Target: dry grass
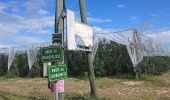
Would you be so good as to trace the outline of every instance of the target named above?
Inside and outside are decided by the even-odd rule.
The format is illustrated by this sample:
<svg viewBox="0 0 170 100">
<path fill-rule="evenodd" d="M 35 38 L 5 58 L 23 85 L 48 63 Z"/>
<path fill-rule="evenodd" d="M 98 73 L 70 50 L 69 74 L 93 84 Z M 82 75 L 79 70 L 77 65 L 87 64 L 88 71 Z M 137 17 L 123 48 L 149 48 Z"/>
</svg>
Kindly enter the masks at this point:
<svg viewBox="0 0 170 100">
<path fill-rule="evenodd" d="M 98 79 L 96 80 L 97 86 L 97 90 L 98 96 L 97 100 L 149 100 L 170 100 L 170 72 L 163 75 L 155 77 L 149 77 L 145 80 L 141 81 L 137 81 L 125 79 L 124 79 L 106 78 L 108 77 Z M 32 79 L 26 78 L 24 79 L 20 78 L 10 79 L 0 78 L 0 100 L 51 100 L 55 98 L 51 95 L 49 88 L 48 90 L 47 85 L 47 79 L 45 78 L 36 78 Z M 69 78 L 65 80 L 65 96 L 66 100 L 90 100 L 90 95 L 89 97 L 90 91 L 89 84 L 88 80 L 83 80 L 76 78 Z"/>
</svg>

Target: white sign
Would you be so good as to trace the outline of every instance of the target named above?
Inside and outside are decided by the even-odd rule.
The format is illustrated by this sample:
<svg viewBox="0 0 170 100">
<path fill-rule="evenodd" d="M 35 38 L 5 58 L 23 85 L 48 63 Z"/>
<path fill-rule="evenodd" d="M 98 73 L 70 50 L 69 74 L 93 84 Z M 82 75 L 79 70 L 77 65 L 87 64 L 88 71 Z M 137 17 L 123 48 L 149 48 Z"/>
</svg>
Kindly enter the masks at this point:
<svg viewBox="0 0 170 100">
<path fill-rule="evenodd" d="M 70 50 L 88 49 L 92 49 L 91 48 L 93 44 L 93 31 L 92 27 L 89 26 L 85 24 L 81 23 L 75 22 L 75 16 L 73 11 L 67 10 L 67 48 Z"/>
</svg>

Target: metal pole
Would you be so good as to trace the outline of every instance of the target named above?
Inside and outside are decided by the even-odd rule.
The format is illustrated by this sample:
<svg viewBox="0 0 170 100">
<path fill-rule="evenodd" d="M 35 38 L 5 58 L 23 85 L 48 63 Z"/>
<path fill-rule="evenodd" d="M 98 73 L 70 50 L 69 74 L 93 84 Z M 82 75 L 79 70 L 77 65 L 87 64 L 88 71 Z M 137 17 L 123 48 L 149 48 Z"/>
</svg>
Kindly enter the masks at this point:
<svg viewBox="0 0 170 100">
<path fill-rule="evenodd" d="M 92 61 L 93 57 L 92 52 L 87 52 L 88 58 L 89 73 L 88 76 L 89 74 L 89 78 L 91 90 L 91 95 L 95 97 L 97 96 L 96 86 L 95 77 L 93 63 L 93 59 Z M 83 23 L 87 24 L 87 20 L 85 8 L 85 0 L 79 0 L 79 4 L 80 8 L 81 19 L 82 23 Z"/>
<path fill-rule="evenodd" d="M 56 81 L 55 86 L 55 99 L 58 100 L 59 100 L 58 91 L 58 86 Z"/>
<path fill-rule="evenodd" d="M 64 48 L 64 21 L 63 17 L 64 11 L 65 10 L 64 7 L 65 0 L 56 0 L 56 5 L 55 20 L 55 27 L 54 34 L 62 34 L 61 40 L 62 42 L 61 44 Z M 57 94 L 59 98 L 59 100 L 64 100 L 64 92 L 60 93 L 58 93 L 58 91 L 57 82 L 54 84 L 56 84 L 55 87 L 56 89 L 55 94 L 57 98 Z M 64 58 L 63 56 L 63 61 L 61 62 L 54 62 L 54 64 L 64 64 Z M 53 42 L 55 44 L 58 42 Z"/>
</svg>

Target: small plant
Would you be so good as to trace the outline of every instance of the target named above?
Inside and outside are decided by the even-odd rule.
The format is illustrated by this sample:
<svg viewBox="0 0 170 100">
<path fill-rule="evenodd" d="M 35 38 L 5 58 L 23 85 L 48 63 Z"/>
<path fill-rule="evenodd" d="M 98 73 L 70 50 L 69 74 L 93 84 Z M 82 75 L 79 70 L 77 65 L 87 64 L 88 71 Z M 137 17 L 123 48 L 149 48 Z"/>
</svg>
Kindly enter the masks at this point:
<svg viewBox="0 0 170 100">
<path fill-rule="evenodd" d="M 30 92 L 30 98 L 33 100 L 50 100 L 50 97 L 46 95 L 45 95 L 41 92 L 40 92 L 38 88 L 33 88 L 32 92 Z"/>
<path fill-rule="evenodd" d="M 8 79 L 13 78 L 17 78 L 17 77 L 14 73 L 10 72 L 8 72 L 5 76 L 5 78 L 10 78 Z"/>
</svg>

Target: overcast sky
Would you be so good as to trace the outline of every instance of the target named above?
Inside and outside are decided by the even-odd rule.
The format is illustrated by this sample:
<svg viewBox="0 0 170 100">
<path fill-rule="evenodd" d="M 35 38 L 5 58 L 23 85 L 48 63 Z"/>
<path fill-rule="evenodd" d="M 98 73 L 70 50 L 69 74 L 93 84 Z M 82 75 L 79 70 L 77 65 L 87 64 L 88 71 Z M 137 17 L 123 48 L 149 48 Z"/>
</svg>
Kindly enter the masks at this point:
<svg viewBox="0 0 170 100">
<path fill-rule="evenodd" d="M 169 3 L 170 5 L 170 0 L 86 0 L 86 7 L 87 11 L 88 23 L 96 29 L 99 30 L 116 31 L 131 28 L 137 28 L 139 32 L 140 32 L 159 41 L 165 45 L 170 46 L 170 8 Z M 0 0 L 0 47 L 17 46 L 25 45 L 34 43 L 38 43 L 47 42 L 51 40 L 51 35 L 54 30 L 54 22 L 55 4 L 55 0 Z M 66 7 L 71 10 L 75 11 L 77 19 L 78 21 L 80 16 L 79 11 L 78 0 L 66 0 Z"/>
</svg>

